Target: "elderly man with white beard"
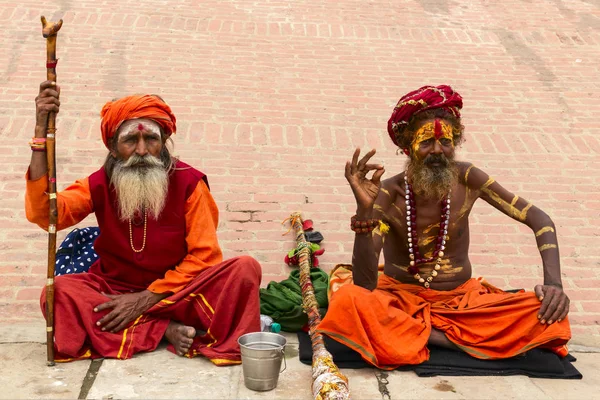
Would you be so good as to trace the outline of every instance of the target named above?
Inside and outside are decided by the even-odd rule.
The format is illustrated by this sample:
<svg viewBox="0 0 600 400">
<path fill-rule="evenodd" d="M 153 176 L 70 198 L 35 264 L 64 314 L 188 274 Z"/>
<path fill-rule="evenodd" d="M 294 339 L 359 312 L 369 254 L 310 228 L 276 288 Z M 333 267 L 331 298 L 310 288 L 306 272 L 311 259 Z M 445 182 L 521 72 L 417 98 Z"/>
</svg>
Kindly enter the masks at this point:
<svg viewBox="0 0 600 400">
<path fill-rule="evenodd" d="M 252 257 L 244 256 L 224 261 L 217 239 L 218 210 L 209 190 L 208 179 L 204 174 L 172 156 L 166 144 L 176 129 L 176 119 L 169 106 L 157 95 L 133 95 L 109 102 L 102 109 L 101 129 L 103 142 L 109 151 L 104 164 L 98 171 L 57 193 L 59 217 L 56 230 L 64 229 L 78 223 L 94 212 L 101 232 L 94 245 L 99 258 L 86 273 L 57 276 L 55 282 L 55 360 L 62 361 L 103 357 L 126 359 L 139 352 L 155 350 L 163 338 L 169 341 L 169 350 L 186 357 L 203 356 L 220 366 L 241 363 L 237 337 L 260 329 L 258 292 L 261 276 L 261 267 Z M 48 230 L 48 182 L 45 137 L 48 112 L 58 113 L 60 88 L 53 82 L 42 82 L 36 101 L 36 120 L 35 135 L 31 142 L 32 158 L 27 174 L 26 213 L 28 220 Z M 45 295 L 42 291 L 41 306 L 45 311 Z"/>
</svg>

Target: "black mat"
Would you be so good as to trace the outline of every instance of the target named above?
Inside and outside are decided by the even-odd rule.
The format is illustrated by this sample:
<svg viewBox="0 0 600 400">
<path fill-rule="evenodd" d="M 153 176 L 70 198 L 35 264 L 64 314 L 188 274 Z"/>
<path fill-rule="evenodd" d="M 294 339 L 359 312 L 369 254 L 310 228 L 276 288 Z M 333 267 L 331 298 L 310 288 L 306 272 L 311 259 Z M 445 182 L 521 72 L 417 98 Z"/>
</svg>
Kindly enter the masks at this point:
<svg viewBox="0 0 600 400">
<path fill-rule="evenodd" d="M 521 375 L 538 378 L 565 379 L 582 379 L 582 375 L 571 363 L 577 360 L 571 355 L 561 358 L 548 350 L 542 349 L 534 349 L 520 356 L 508 359 L 496 360 L 483 360 L 474 358 L 462 352 L 431 346 L 430 351 L 430 359 L 422 364 L 401 367 L 397 370 L 414 370 L 419 377 L 444 376 L 498 376 Z M 363 360 L 359 353 L 326 336 L 325 341 L 326 346 L 332 355 L 337 366 L 341 368 L 363 368 L 372 366 Z M 304 332 L 298 332 L 300 361 L 305 364 L 312 365 L 312 348 L 309 336 Z"/>
</svg>

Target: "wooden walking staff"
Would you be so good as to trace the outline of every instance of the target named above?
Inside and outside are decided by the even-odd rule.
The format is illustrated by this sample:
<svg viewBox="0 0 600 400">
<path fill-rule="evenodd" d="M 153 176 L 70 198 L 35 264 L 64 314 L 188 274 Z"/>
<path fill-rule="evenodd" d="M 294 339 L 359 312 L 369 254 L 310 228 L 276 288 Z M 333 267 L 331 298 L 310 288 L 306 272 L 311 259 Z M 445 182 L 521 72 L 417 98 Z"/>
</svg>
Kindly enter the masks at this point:
<svg viewBox="0 0 600 400">
<path fill-rule="evenodd" d="M 295 230 L 300 272 L 300 283 L 302 292 L 303 308 L 308 315 L 309 329 L 309 335 L 311 339 L 313 353 L 312 372 L 313 381 L 312 386 L 313 395 L 316 400 L 350 399 L 348 380 L 340 371 L 333 361 L 332 355 L 326 349 L 322 335 L 315 330 L 321 321 L 318 305 L 314 292 L 314 288 L 310 279 L 311 257 L 309 245 L 304 236 L 303 223 L 300 213 L 293 213 L 288 219 Z"/>
<path fill-rule="evenodd" d="M 49 367 L 55 365 L 54 358 L 54 276 L 56 252 L 56 228 L 58 216 L 56 193 L 56 172 L 55 151 L 56 113 L 49 113 L 46 132 L 46 146 L 49 189 L 48 261 L 47 270 L 46 297 L 47 363 Z M 56 82 L 56 66 L 57 62 L 56 53 L 56 44 L 57 34 L 63 23 L 62 18 L 58 23 L 48 22 L 43 15 L 41 18 L 43 28 L 42 33 L 47 43 L 47 59 L 46 63 L 47 73 L 47 80 Z"/>
</svg>

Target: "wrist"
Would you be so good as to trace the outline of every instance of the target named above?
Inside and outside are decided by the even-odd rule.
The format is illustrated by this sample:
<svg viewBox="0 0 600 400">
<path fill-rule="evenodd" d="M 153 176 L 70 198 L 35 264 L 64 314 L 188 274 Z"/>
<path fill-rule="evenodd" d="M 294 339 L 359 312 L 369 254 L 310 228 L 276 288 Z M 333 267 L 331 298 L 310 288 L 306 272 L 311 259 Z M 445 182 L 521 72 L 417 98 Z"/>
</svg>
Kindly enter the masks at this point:
<svg viewBox="0 0 600 400">
<path fill-rule="evenodd" d="M 365 209 L 361 208 L 357 208 L 356 213 L 356 218 L 359 220 L 368 220 L 373 218 L 373 208 L 371 207 L 372 208 L 367 208 Z"/>
<path fill-rule="evenodd" d="M 169 294 L 167 293 L 155 293 L 148 290 L 146 290 L 146 297 L 148 301 L 148 304 L 153 305 L 157 303 L 163 299 L 169 296 Z"/>
<path fill-rule="evenodd" d="M 545 280 L 544 285 L 545 286 L 552 286 L 557 287 L 561 289 L 563 289 L 563 286 L 561 282 L 546 282 Z"/>
<path fill-rule="evenodd" d="M 37 138 L 45 138 L 46 136 L 46 128 L 38 125 L 37 124 L 34 130 L 34 136 Z"/>
</svg>

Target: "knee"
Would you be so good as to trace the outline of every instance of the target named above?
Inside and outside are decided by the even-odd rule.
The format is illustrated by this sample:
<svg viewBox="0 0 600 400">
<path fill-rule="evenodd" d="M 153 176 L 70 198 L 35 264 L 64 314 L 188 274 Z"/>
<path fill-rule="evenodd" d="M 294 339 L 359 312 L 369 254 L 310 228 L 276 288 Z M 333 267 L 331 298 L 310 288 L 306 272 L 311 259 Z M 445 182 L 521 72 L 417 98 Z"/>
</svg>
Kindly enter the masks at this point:
<svg viewBox="0 0 600 400">
<path fill-rule="evenodd" d="M 367 297 L 372 292 L 369 290 L 356 285 L 350 284 L 346 284 L 336 290 L 331 296 L 331 303 L 336 302 L 341 302 L 346 305 L 348 301 L 353 303 L 357 299 L 361 299 Z"/>
<path fill-rule="evenodd" d="M 262 270 L 259 262 L 250 256 L 245 255 L 236 258 L 234 264 L 239 275 L 245 282 L 254 284 L 258 286 L 260 284 L 262 276 Z"/>
<path fill-rule="evenodd" d="M 59 301 L 58 297 L 62 296 L 64 292 L 65 283 L 65 279 L 68 275 L 62 276 L 56 276 L 54 279 L 54 283 L 53 288 L 54 290 L 53 301 L 55 305 Z M 45 309 L 46 299 L 48 288 L 48 286 L 44 286 L 41 291 L 40 298 L 40 305 L 43 310 Z"/>
</svg>

